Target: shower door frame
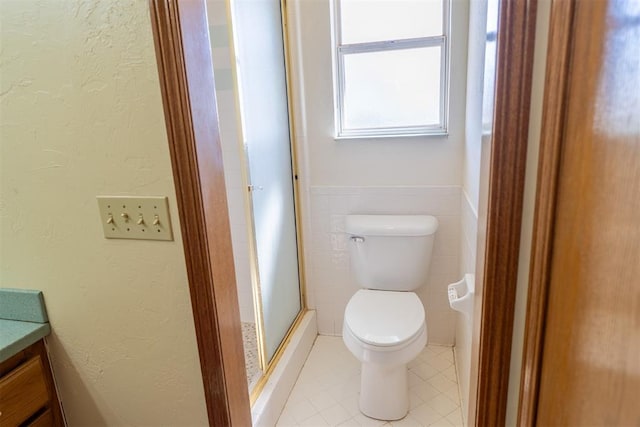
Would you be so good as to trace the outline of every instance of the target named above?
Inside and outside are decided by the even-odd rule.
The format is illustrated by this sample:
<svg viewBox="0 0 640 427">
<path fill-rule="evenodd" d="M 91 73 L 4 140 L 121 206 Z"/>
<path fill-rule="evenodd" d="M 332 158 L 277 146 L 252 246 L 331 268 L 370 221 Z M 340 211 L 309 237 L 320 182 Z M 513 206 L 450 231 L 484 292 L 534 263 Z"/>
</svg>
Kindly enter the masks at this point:
<svg viewBox="0 0 640 427">
<path fill-rule="evenodd" d="M 256 237 L 254 219 L 254 210 L 252 197 L 253 187 L 250 176 L 248 147 L 243 143 L 244 137 L 241 125 L 239 131 L 240 135 L 239 140 L 243 154 L 241 161 L 243 184 L 247 189 L 245 193 L 245 214 L 247 218 L 247 230 L 249 238 L 249 248 L 254 310 L 256 318 L 256 326 L 259 361 L 262 375 L 253 388 L 249 392 L 251 406 L 256 401 L 287 346 L 294 332 L 308 310 L 306 302 L 305 262 L 304 258 L 301 213 L 302 204 L 300 199 L 298 158 L 295 141 L 295 118 L 292 113 L 293 86 L 291 82 L 291 65 L 287 18 L 285 0 L 279 0 L 282 36 L 288 119 L 289 143 L 291 158 L 293 197 L 296 240 L 296 249 L 298 272 L 298 281 L 300 297 L 300 309 L 289 327 L 282 340 L 272 357 L 268 360 L 265 338 L 265 331 L 259 272 Z M 234 62 L 231 63 L 236 101 L 240 106 L 238 80 L 238 71 Z M 231 35 L 234 30 L 232 14 L 232 0 L 225 0 Z M 236 53 L 235 38 L 230 35 L 230 49 L 234 58 Z M 236 112 L 238 121 L 242 120 L 239 106 Z"/>
<path fill-rule="evenodd" d="M 211 51 L 204 0 L 149 0 L 160 82 L 182 234 L 209 425 L 251 425 L 250 405 L 243 359 L 242 340 L 218 125 Z M 517 1 L 501 0 L 500 5 L 500 24 L 498 31 L 494 118 L 488 204 L 486 215 L 486 234 L 478 236 L 485 242 L 482 274 L 479 279 L 484 288 L 479 331 L 474 331 L 474 355 L 477 359 L 477 371 L 470 374 L 477 382 L 475 399 L 469 402 L 474 425 L 485 427 L 504 425 L 509 373 L 521 224 L 537 0 Z"/>
</svg>

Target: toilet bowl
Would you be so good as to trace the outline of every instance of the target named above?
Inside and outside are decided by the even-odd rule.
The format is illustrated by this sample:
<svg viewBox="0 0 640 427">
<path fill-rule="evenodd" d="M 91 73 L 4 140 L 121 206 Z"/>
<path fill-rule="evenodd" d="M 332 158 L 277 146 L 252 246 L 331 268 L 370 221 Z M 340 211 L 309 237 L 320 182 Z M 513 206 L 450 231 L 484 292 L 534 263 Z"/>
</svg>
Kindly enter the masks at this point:
<svg viewBox="0 0 640 427">
<path fill-rule="evenodd" d="M 345 230 L 350 236 L 350 252 L 352 268 L 358 282 L 363 289 L 358 290 L 347 304 L 343 326 L 343 340 L 346 346 L 362 364 L 359 405 L 361 412 L 367 416 L 381 420 L 397 420 L 403 418 L 409 410 L 409 399 L 407 375 L 407 364 L 423 350 L 427 342 L 427 331 L 424 308 L 420 299 L 413 291 L 426 283 L 435 232 L 438 226 L 437 220 L 432 216 L 420 215 L 352 215 L 346 217 Z"/>
<path fill-rule="evenodd" d="M 359 405 L 361 412 L 370 417 L 383 420 L 395 420 L 403 418 L 408 413 L 409 405 L 407 374 L 407 363 L 414 359 L 424 348 L 427 342 L 427 333 L 423 306 L 416 294 L 412 292 L 402 292 L 371 290 L 359 290 L 349 302 L 345 311 L 345 319 L 343 325 L 343 339 L 347 347 L 362 364 Z"/>
</svg>

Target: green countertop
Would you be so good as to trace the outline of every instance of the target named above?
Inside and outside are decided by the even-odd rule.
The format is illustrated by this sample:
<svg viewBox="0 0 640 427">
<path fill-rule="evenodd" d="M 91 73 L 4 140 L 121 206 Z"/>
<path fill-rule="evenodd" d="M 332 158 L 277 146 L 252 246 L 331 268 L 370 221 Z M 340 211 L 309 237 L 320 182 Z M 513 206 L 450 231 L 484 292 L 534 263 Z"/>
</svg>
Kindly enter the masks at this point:
<svg viewBox="0 0 640 427">
<path fill-rule="evenodd" d="M 49 334 L 51 330 L 45 308 L 43 295 L 41 291 L 0 288 L 0 362 L 6 360 Z"/>
<path fill-rule="evenodd" d="M 41 339 L 49 334 L 51 330 L 49 323 L 37 323 L 13 320 L 0 319 L 0 362 L 4 361 Z"/>
</svg>

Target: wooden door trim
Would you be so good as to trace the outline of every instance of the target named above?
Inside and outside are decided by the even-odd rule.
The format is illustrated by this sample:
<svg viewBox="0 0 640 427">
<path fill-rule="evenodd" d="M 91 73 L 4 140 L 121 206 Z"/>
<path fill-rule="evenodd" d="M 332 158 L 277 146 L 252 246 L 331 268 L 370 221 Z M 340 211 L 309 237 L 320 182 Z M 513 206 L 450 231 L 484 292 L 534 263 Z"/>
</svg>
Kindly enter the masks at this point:
<svg viewBox="0 0 640 427">
<path fill-rule="evenodd" d="M 186 0 L 149 0 L 168 136 L 179 208 L 185 255 L 209 421 L 211 425 L 251 425 L 245 367 L 239 362 L 243 355 L 218 127 L 205 9 L 202 1 Z M 503 425 L 505 419 L 519 249 L 528 128 L 537 0 L 513 2 L 502 0 L 500 12 L 501 27 L 498 32 L 496 89 L 484 271 L 484 291 L 481 318 L 475 424 L 479 426 Z M 208 64 L 196 70 L 187 66 L 186 55 Z M 206 117 L 208 126 L 201 125 Z M 195 112 L 192 105 L 199 107 Z"/>
<path fill-rule="evenodd" d="M 518 415 L 518 423 L 522 426 L 535 426 L 539 391 L 548 295 L 550 280 L 555 211 L 557 199 L 558 182 L 566 112 L 566 99 L 570 61 L 575 4 L 573 0 L 552 0 L 543 106 L 539 161 L 538 166 L 536 203 L 534 214 L 529 283 Z"/>
<path fill-rule="evenodd" d="M 497 39 L 496 82 L 492 150 L 491 154 L 484 268 L 484 278 L 479 346 L 478 372 L 475 408 L 475 425 L 485 427 L 504 425 L 506 414 L 517 278 L 528 136 L 536 20 L 537 0 L 519 1 L 501 0 Z"/>
<path fill-rule="evenodd" d="M 243 351 L 225 186 L 216 104 L 213 71 L 204 0 L 149 0 L 151 16 L 172 166 L 175 183 L 195 327 L 209 424 L 213 426 L 251 425 L 251 421 L 247 383 L 243 361 Z"/>
</svg>

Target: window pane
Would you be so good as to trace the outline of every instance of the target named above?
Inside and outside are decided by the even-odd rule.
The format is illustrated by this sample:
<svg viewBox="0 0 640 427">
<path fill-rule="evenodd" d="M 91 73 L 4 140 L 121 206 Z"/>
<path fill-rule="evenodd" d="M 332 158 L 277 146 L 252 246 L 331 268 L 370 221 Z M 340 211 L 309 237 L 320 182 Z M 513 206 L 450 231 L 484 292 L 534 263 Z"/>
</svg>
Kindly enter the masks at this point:
<svg viewBox="0 0 640 427">
<path fill-rule="evenodd" d="M 343 130 L 366 128 L 375 128 L 436 125 L 440 124 L 440 83 L 441 47 L 431 47 L 344 55 L 344 81 Z"/>
<path fill-rule="evenodd" d="M 443 20 L 442 0 L 339 0 L 341 23 L 341 44 L 345 44 L 435 36 L 443 34 L 442 24 Z"/>
</svg>

